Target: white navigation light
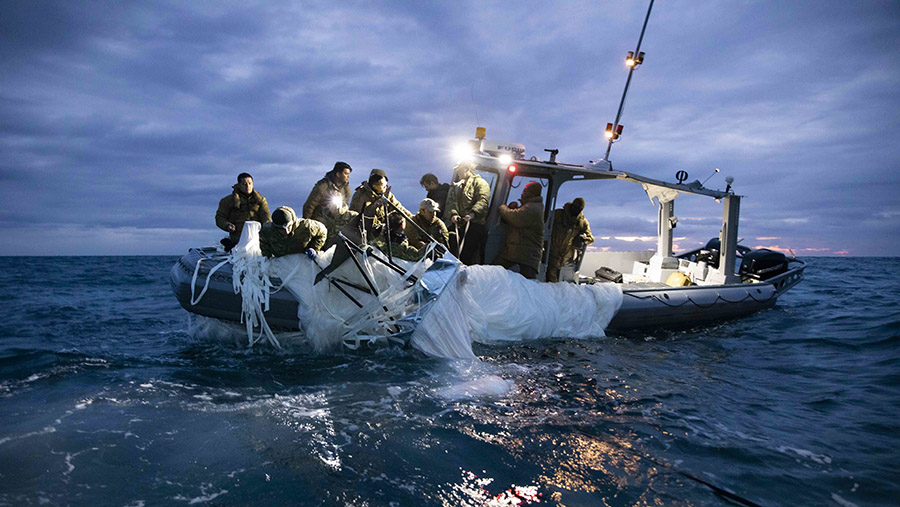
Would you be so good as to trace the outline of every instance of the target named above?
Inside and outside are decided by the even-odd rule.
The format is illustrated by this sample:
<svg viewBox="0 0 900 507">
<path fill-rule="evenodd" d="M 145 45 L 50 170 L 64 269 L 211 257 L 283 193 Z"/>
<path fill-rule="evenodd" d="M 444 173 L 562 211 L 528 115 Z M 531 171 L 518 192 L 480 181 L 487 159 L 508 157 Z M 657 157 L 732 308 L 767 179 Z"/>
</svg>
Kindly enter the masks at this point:
<svg viewBox="0 0 900 507">
<path fill-rule="evenodd" d="M 329 204 L 331 208 L 336 209 L 341 209 L 343 205 L 343 198 L 339 195 L 332 195 L 329 200 Z"/>
<path fill-rule="evenodd" d="M 511 164 L 512 160 L 513 160 L 512 155 L 504 153 L 505 154 L 501 154 L 498 158 L 502 165 L 507 165 Z"/>
<path fill-rule="evenodd" d="M 456 161 L 467 161 L 472 160 L 473 153 L 472 148 L 468 143 L 461 143 L 453 147 L 453 156 Z"/>
</svg>

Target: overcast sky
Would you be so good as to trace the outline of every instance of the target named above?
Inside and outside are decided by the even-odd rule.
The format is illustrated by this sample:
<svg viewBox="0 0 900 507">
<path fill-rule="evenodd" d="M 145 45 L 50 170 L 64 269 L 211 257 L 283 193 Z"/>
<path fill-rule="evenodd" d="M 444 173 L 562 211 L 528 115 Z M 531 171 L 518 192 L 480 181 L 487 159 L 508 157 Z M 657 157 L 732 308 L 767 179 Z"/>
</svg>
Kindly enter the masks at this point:
<svg viewBox="0 0 900 507">
<path fill-rule="evenodd" d="M 489 138 L 524 143 L 528 155 L 544 156 L 544 148 L 560 149 L 559 161 L 582 164 L 603 157 L 605 124 L 614 120 L 627 75 L 623 56 L 635 47 L 647 6 L 647 1 L 457 2 L 62 2 L 2 1 L 0 8 L 0 255 L 67 255 L 182 254 L 190 247 L 212 244 L 224 235 L 213 223 L 218 200 L 229 193 L 238 172 L 249 171 L 272 209 L 285 204 L 299 210 L 313 184 L 339 159 L 353 165 L 352 185 L 360 183 L 374 166 L 386 169 L 397 198 L 413 210 L 425 193 L 417 183 L 424 172 L 435 172 L 444 182 L 451 176 L 451 146 L 473 136 L 476 126 L 486 126 Z M 735 177 L 734 190 L 744 196 L 739 234 L 747 246 L 792 249 L 799 255 L 899 255 L 900 214 L 900 1 L 658 0 L 654 7 L 642 46 L 646 63 L 635 72 L 623 118 L 624 135 L 610 153 L 614 167 L 669 181 L 682 169 L 701 181 L 720 168 L 707 186 L 723 188 L 726 174 Z M 562 189 L 566 200 L 582 194 L 599 248 L 642 250 L 654 247 L 655 209 L 641 190 L 621 181 Z M 691 248 L 718 234 L 722 209 L 707 198 L 685 196 L 676 200 L 676 245 Z"/>
</svg>

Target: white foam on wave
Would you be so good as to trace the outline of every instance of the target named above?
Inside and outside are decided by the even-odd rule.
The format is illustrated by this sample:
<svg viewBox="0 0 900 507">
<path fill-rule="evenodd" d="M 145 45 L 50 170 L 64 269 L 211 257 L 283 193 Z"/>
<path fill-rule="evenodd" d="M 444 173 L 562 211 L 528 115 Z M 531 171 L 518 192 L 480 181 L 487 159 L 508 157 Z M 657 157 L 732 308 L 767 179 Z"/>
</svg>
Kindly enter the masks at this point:
<svg viewBox="0 0 900 507">
<path fill-rule="evenodd" d="M 796 455 L 822 465 L 830 465 L 832 462 L 832 458 L 823 454 L 818 454 L 808 450 L 795 448 L 787 446 L 780 446 L 776 448 L 779 452 L 787 454 L 792 453 Z"/>
<path fill-rule="evenodd" d="M 835 493 L 832 493 L 830 498 L 843 507 L 857 507 L 857 504 L 844 499 Z"/>
<path fill-rule="evenodd" d="M 495 375 L 489 375 L 471 380 L 440 389 L 435 390 L 435 394 L 442 399 L 450 401 L 454 400 L 469 399 L 487 397 L 498 397 L 506 394 L 513 390 L 515 386 L 514 382 L 507 380 Z"/>
</svg>

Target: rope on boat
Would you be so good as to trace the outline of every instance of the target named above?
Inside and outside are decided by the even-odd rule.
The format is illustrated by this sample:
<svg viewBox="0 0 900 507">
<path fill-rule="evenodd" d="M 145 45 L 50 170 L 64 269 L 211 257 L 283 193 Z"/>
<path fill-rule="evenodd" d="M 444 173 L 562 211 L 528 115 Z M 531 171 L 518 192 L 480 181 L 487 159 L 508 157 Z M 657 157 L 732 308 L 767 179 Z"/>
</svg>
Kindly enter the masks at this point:
<svg viewBox="0 0 900 507">
<path fill-rule="evenodd" d="M 731 304 L 735 304 L 743 302 L 748 299 L 752 299 L 756 302 L 761 303 L 767 302 L 775 297 L 774 292 L 770 297 L 763 299 L 757 299 L 752 293 L 748 292 L 744 297 L 739 300 L 734 301 L 726 299 L 718 291 L 716 294 L 716 298 L 710 304 L 702 304 L 695 301 L 689 294 L 685 300 L 677 304 L 672 304 L 655 294 L 645 296 L 641 296 L 627 292 L 624 294 L 637 299 L 653 299 L 671 308 L 677 308 L 683 306 L 689 302 L 693 304 L 697 307 L 703 309 L 709 308 L 713 306 L 719 301 Z"/>
<path fill-rule="evenodd" d="M 394 333 L 384 334 L 386 326 L 397 325 L 396 318 L 401 317 L 420 307 L 421 301 L 410 302 L 407 297 L 414 291 L 415 283 L 410 284 L 412 275 L 421 268 L 428 259 L 429 254 L 433 251 L 437 243 L 432 242 L 428 246 L 422 258 L 413 264 L 396 280 L 383 290 L 379 290 L 379 294 L 360 308 L 346 319 L 346 329 L 343 339 L 344 346 L 352 350 L 358 349 L 362 344 L 373 345 L 383 339 L 390 339 Z M 364 253 L 363 264 L 369 271 L 368 254 Z"/>
<path fill-rule="evenodd" d="M 226 264 L 232 263 L 232 283 L 234 294 L 240 294 L 242 300 L 241 323 L 245 324 L 248 338 L 249 348 L 263 340 L 280 350 L 282 346 L 266 321 L 264 313 L 269 310 L 271 295 L 280 291 L 297 272 L 300 266 L 299 264 L 283 279 L 281 284 L 276 289 L 269 276 L 269 259 L 261 256 L 248 256 L 231 254 L 218 255 L 207 258 L 202 257 L 197 260 L 191 282 L 191 306 L 199 303 L 207 292 L 212 275 Z M 207 273 L 202 290 L 195 296 L 201 266 L 205 260 L 220 261 Z M 253 329 L 259 327 L 259 334 L 255 335 Z"/>
</svg>

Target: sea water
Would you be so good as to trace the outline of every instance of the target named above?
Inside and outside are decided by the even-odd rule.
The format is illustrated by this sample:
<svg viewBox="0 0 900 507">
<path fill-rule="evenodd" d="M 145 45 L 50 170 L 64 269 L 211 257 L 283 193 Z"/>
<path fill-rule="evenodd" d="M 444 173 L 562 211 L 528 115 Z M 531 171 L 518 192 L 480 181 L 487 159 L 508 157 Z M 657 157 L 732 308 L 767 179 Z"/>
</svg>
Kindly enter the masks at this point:
<svg viewBox="0 0 900 507">
<path fill-rule="evenodd" d="M 314 356 L 198 339 L 189 333 L 188 315 L 177 303 L 166 280 L 174 257 L 5 257 L 0 284 L 0 505 L 281 505 L 714 505 L 740 501 L 768 505 L 895 505 L 900 494 L 900 258 L 810 258 L 805 281 L 781 298 L 776 307 L 739 320 L 685 330 L 635 332 L 588 340 L 566 338 L 475 346 L 478 361 L 433 359 L 411 350 L 388 348 Z"/>
</svg>

